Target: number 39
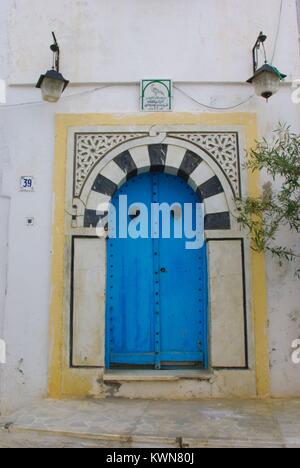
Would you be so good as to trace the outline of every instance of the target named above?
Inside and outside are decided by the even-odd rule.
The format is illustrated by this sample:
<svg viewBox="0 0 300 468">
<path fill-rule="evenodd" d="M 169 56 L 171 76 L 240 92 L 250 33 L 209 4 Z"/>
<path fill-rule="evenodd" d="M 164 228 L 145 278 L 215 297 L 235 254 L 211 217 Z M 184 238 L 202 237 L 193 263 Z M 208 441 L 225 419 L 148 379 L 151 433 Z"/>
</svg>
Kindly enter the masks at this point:
<svg viewBox="0 0 300 468">
<path fill-rule="evenodd" d="M 33 190 L 33 178 L 29 177 L 23 177 L 21 178 L 21 182 L 20 184 L 21 190 Z"/>
<path fill-rule="evenodd" d="M 31 188 L 32 186 L 32 180 L 30 179 L 23 179 L 23 187 L 26 188 Z"/>
</svg>

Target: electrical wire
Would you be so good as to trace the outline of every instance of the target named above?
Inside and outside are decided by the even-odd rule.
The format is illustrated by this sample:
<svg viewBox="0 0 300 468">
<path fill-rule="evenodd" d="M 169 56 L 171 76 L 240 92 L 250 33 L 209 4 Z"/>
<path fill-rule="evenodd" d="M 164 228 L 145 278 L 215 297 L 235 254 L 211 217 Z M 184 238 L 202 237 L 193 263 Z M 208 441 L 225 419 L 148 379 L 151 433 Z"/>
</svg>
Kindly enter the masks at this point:
<svg viewBox="0 0 300 468">
<path fill-rule="evenodd" d="M 80 96 L 91 94 L 107 88 L 115 86 L 116 85 L 104 85 L 104 86 L 91 89 L 92 90 L 86 90 L 81 92 L 65 95 L 60 98 L 60 102 L 70 98 Z M 0 109 L 3 108 L 14 108 L 41 105 L 46 105 L 45 101 L 44 101 L 38 100 L 40 101 L 31 101 L 22 103 L 10 104 L 0 104 Z"/>
<path fill-rule="evenodd" d="M 277 48 L 277 47 L 279 36 L 281 26 L 283 7 L 283 0 L 281 0 L 280 5 L 279 12 L 279 16 L 277 28 L 275 39 L 274 48 L 271 63 L 272 66 L 274 61 L 274 60 Z"/>
<path fill-rule="evenodd" d="M 174 88 L 187 97 L 203 107 L 213 110 L 231 110 L 239 107 L 249 102 L 255 95 L 252 95 L 244 101 L 235 105 L 226 107 L 214 107 L 206 104 L 199 101 L 195 98 L 190 95 L 178 86 L 174 86 Z M 77 93 L 70 94 L 65 96 L 62 96 L 60 100 L 61 101 L 74 97 L 86 95 L 94 93 L 107 88 L 113 87 L 116 85 L 107 85 L 95 88 Z M 28 102 L 13 104 L 8 104 L 0 105 L 0 109 L 5 109 L 25 107 L 30 107 L 39 105 L 43 105 L 47 104 L 43 101 L 32 101 Z"/>
<path fill-rule="evenodd" d="M 237 108 L 248 103 L 255 95 L 254 93 L 245 100 L 232 106 L 217 107 L 211 106 L 199 101 L 195 98 L 177 86 L 174 86 L 174 90 L 175 89 L 193 101 L 205 108 L 212 110 L 232 110 Z"/>
</svg>

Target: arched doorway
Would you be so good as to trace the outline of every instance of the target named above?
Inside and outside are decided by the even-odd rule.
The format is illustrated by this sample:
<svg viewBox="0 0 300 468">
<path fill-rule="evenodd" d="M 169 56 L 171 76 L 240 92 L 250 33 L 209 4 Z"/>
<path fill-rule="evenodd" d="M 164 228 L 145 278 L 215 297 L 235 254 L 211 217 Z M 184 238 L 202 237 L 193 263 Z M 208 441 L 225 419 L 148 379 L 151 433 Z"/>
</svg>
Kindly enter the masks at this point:
<svg viewBox="0 0 300 468">
<path fill-rule="evenodd" d="M 130 178 L 114 195 L 112 201 L 116 213 L 115 235 L 111 235 L 107 242 L 106 358 L 106 367 L 167 369 L 178 368 L 206 368 L 208 364 L 207 313 L 207 277 L 206 248 L 205 244 L 198 248 L 187 248 L 188 237 L 184 228 L 186 219 L 189 215 L 195 230 L 197 207 L 201 201 L 196 193 L 181 178 L 163 173 L 151 172 Z M 161 216 L 148 219 L 148 224 L 144 222 L 144 206 L 153 215 L 153 204 L 167 204 L 172 207 L 169 213 L 170 236 Z M 124 211 L 125 195 L 127 207 L 132 206 L 131 210 L 125 211 L 126 224 L 131 226 L 131 236 L 126 236 L 121 224 L 122 218 L 124 224 Z M 192 212 L 184 211 L 187 204 L 192 208 Z M 180 238 L 178 228 L 182 226 L 183 234 Z M 176 208 L 175 204 L 179 204 L 183 209 Z"/>
</svg>

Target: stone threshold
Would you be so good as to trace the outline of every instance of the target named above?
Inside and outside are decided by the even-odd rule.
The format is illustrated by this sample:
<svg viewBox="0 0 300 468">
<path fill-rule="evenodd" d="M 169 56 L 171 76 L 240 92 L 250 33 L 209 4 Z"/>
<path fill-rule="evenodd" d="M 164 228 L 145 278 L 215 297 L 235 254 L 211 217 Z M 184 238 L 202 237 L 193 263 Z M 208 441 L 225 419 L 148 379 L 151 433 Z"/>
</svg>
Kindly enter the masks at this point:
<svg viewBox="0 0 300 468">
<path fill-rule="evenodd" d="M 188 380 L 211 381 L 215 377 L 213 372 L 209 371 L 189 370 L 125 370 L 115 369 L 113 370 L 108 370 L 104 372 L 103 377 L 103 382 L 128 382 L 135 381 L 133 382 L 144 381 L 171 381 Z"/>
<path fill-rule="evenodd" d="M 179 437 L 164 437 L 144 435 L 134 435 L 100 434 L 69 431 L 64 431 L 16 427 L 12 427 L 9 431 L 0 429 L 0 449 L 3 448 L 162 448 L 184 449 L 195 448 L 286 448 L 286 444 L 267 440 L 243 440 L 237 439 L 233 440 L 213 438 L 202 439 Z M 290 448 L 299 448 L 299 445 L 290 445 Z"/>
</svg>

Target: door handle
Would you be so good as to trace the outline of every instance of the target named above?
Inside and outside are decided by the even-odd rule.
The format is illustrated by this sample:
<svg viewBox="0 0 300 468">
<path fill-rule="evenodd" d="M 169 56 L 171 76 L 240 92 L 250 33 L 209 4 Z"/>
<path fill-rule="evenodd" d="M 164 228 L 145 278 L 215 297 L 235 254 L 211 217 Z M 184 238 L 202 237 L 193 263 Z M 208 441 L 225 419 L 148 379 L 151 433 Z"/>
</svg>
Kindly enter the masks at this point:
<svg viewBox="0 0 300 468">
<path fill-rule="evenodd" d="M 162 267 L 160 270 L 161 273 L 166 273 L 167 269 L 166 271 L 166 268 Z"/>
</svg>

